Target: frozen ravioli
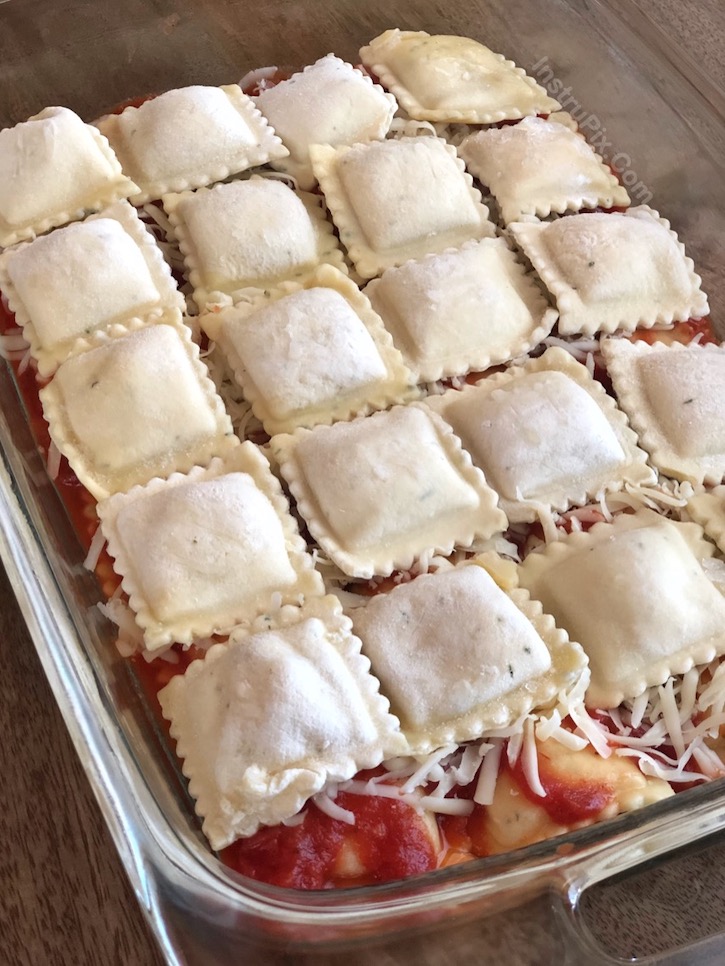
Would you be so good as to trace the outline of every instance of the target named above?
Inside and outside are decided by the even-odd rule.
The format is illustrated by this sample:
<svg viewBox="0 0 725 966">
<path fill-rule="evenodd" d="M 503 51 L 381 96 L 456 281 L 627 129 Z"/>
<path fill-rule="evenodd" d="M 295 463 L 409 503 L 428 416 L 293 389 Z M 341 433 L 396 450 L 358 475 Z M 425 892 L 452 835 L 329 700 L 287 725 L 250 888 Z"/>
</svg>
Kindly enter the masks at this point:
<svg viewBox="0 0 725 966">
<path fill-rule="evenodd" d="M 708 311 L 708 304 L 690 259 L 667 222 L 644 205 L 621 213 L 579 213 L 549 222 L 515 222 L 509 227 L 515 239 L 531 262 L 555 300 L 559 313 L 559 332 L 563 335 L 625 332 L 705 316 Z"/>
<path fill-rule="evenodd" d="M 513 590 L 510 595 L 501 590 L 483 567 L 471 564 L 448 571 L 424 575 L 375 597 L 352 612 L 354 626 L 372 666 L 414 752 L 422 754 L 453 741 L 457 743 L 479 738 L 485 731 L 509 725 L 523 713 L 550 702 L 561 689 L 573 685 L 587 663 L 579 646 L 570 643 L 564 633 L 554 628 L 553 619 L 543 616 L 539 605 L 530 603 L 527 593 Z"/>
<path fill-rule="evenodd" d="M 725 652 L 725 599 L 706 576 L 700 561 L 711 556 L 715 549 L 703 538 L 701 529 L 696 524 L 681 524 L 666 520 L 649 511 L 618 516 L 612 524 L 600 523 L 588 533 L 576 533 L 547 547 L 546 551 L 529 554 L 520 569 L 521 583 L 586 651 L 592 669 L 586 703 L 595 708 L 617 707 L 623 700 L 639 696 L 646 688 L 663 683 L 672 675 L 682 674 L 695 665 L 704 664 Z"/>
<path fill-rule="evenodd" d="M 438 416 L 413 405 L 334 425 L 273 437 L 271 447 L 311 532 L 334 561 L 346 574 L 367 578 L 409 568 L 417 557 L 434 550 L 447 554 L 456 546 L 470 546 L 476 537 L 487 537 L 506 526 L 506 516 L 498 509 L 496 496 L 461 448 L 458 440 Z"/>
<path fill-rule="evenodd" d="M 125 202 L 119 203 L 79 223 L 74 223 L 28 243 L 21 244 L 0 255 L 0 286 L 27 339 L 41 375 L 50 375 L 62 361 L 79 348 L 87 347 L 87 337 L 99 330 L 137 318 L 159 317 L 165 309 L 184 309 L 184 301 L 158 246 L 131 206 Z"/>
<path fill-rule="evenodd" d="M 203 186 L 288 154 L 287 150 L 250 99 L 235 85 L 215 87 L 197 85 L 168 91 L 137 106 L 130 106 L 118 115 L 110 115 L 99 122 L 99 127 L 113 145 L 126 171 L 131 172 L 141 190 L 133 199 L 135 205 L 159 198 L 165 193 Z"/>
<path fill-rule="evenodd" d="M 182 472 L 226 453 L 240 442 L 233 432 L 231 421 L 185 325 L 176 311 L 151 325 L 139 324 L 112 338 L 100 338 L 96 346 L 63 362 L 48 385 L 40 393 L 51 437 L 85 486 L 98 499 L 159 476 Z"/>
<path fill-rule="evenodd" d="M 227 633 L 236 625 L 250 622 L 262 612 L 276 609 L 285 604 L 296 604 L 323 592 L 322 580 L 315 571 L 277 481 L 260 451 L 252 443 L 244 442 L 225 459 L 214 459 L 206 469 L 201 467 L 115 495 L 99 504 L 98 511 L 114 564 L 143 632 L 147 650 L 154 650 L 176 641 L 187 644 L 210 635 Z"/>
<path fill-rule="evenodd" d="M 183 253 L 197 304 L 202 313 L 209 305 L 232 305 L 249 289 L 261 289 L 309 274 L 321 263 L 331 263 L 343 270 L 344 262 L 331 227 L 325 219 L 319 199 L 312 195 L 295 191 L 280 181 L 257 177 L 189 192 L 165 195 L 163 201 Z"/>
<path fill-rule="evenodd" d="M 573 504 L 583 504 L 603 491 L 620 489 L 627 483 L 635 485 L 655 482 L 655 475 L 646 464 L 646 453 L 640 449 L 625 417 L 588 370 L 563 349 L 554 346 L 538 358 L 480 380 L 475 386 L 430 397 L 425 402 L 450 424 L 501 499 L 501 505 L 511 521 L 534 521 L 543 507 L 561 511 Z"/>
<path fill-rule="evenodd" d="M 159 693 L 162 710 L 169 722 L 198 813 L 203 819 L 203 829 L 214 849 L 222 849 L 238 838 L 251 835 L 262 825 L 272 825 L 292 816 L 328 782 L 345 780 L 361 769 L 377 766 L 384 758 L 406 752 L 406 743 L 360 650 L 360 644 L 335 600 L 328 597 L 311 604 L 287 622 L 269 629 L 236 631 L 228 643 L 213 647 L 203 661 L 197 661 Z"/>
<path fill-rule="evenodd" d="M 725 476 L 725 421 L 723 417 L 723 400 L 725 396 L 725 346 L 671 345 L 637 343 L 615 339 L 603 341 L 603 352 L 619 401 L 638 433 L 642 447 L 648 451 L 652 462 L 663 474 L 694 483 L 720 484 Z"/>
<path fill-rule="evenodd" d="M 432 252 L 440 252 L 469 240 L 494 235 L 494 229 L 480 195 L 453 148 L 441 139 L 429 137 L 407 137 L 398 139 L 334 148 L 321 144 L 310 149 L 313 168 L 340 236 L 357 271 L 364 278 L 372 278 L 387 268 Z"/>
<path fill-rule="evenodd" d="M 508 119 L 517 119 L 530 114 L 547 114 L 558 109 L 560 104 L 547 95 L 545 90 L 513 63 L 471 38 L 442 35 L 431 35 L 423 31 L 407 31 L 391 29 L 378 36 L 359 51 L 362 61 L 398 99 L 405 111 L 413 118 L 431 121 L 478 124 L 489 124 Z"/>
<path fill-rule="evenodd" d="M 138 195 L 140 189 L 124 173 L 106 138 L 90 125 L 84 124 L 80 117 L 65 107 L 50 107 L 26 121 L 0 131 L 0 247 L 6 247 L 41 234 L 49 229 L 82 218 L 88 211 L 97 211 L 118 200 Z"/>
</svg>

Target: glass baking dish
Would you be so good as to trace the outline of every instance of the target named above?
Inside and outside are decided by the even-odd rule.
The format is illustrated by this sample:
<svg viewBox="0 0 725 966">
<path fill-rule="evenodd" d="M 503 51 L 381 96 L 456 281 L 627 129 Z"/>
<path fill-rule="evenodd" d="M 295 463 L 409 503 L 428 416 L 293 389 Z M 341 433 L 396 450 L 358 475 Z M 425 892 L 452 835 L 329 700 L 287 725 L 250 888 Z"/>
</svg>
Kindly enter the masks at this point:
<svg viewBox="0 0 725 966">
<path fill-rule="evenodd" d="M 722 782 L 695 788 L 644 810 L 504 856 L 483 859 L 396 884 L 350 891 L 303 894 L 257 884 L 228 871 L 207 848 L 178 768 L 167 749 L 128 664 L 117 655 L 111 629 L 95 606 L 100 591 L 82 565 L 83 553 L 38 452 L 8 364 L 0 366 L 0 551 L 50 682 L 140 902 L 169 962 L 422 963 L 514 961 L 511 933 L 501 928 L 502 914 L 513 915 L 522 958 L 535 948 L 539 961 L 605 963 L 579 918 L 579 898 L 589 885 L 725 828 L 725 787 Z M 73 0 L 61 6 L 47 0 L 0 4 L 0 54 L 6 79 L 0 92 L 0 126 L 11 125 L 50 104 L 66 104 L 89 120 L 125 99 L 191 83 L 228 83 L 260 65 L 304 65 L 331 50 L 354 63 L 359 46 L 390 26 L 472 36 L 516 61 L 560 98 L 623 179 L 635 202 L 650 203 L 672 221 L 702 275 L 716 325 L 721 325 L 725 303 L 725 98 L 629 0 L 502 0 L 454 2 L 323 0 L 278 0 L 255 7 L 253 20 L 243 2 L 188 2 L 121 0 L 114 4 Z M 12 44 L 14 31 L 28 38 L 26 46 Z M 514 911 L 526 903 L 530 912 L 516 920 Z"/>
</svg>

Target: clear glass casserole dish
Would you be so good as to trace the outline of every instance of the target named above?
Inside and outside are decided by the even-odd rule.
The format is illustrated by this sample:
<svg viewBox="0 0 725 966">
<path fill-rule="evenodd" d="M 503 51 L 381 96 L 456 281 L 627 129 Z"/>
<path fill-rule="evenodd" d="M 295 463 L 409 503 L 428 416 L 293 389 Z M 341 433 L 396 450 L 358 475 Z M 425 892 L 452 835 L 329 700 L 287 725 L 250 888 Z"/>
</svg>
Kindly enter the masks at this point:
<svg viewBox="0 0 725 966">
<path fill-rule="evenodd" d="M 436 962 L 471 957 L 479 921 L 544 893 L 557 895 L 561 921 L 571 924 L 556 941 L 546 931 L 533 939 L 565 962 L 594 961 L 576 925 L 577 898 L 588 884 L 725 827 L 725 800 L 719 783 L 693 790 L 645 810 L 508 856 L 486 859 L 403 883 L 345 894 L 304 895 L 256 885 L 228 871 L 208 852 L 175 761 L 171 759 L 134 678 L 109 644 L 112 635 L 95 608 L 99 589 L 81 567 L 83 555 L 38 454 L 8 366 L 0 372 L 0 409 L 2 554 L 47 673 L 140 900 L 170 961 L 271 961 L 277 955 L 318 962 L 343 956 L 364 962 L 386 950 L 394 962 Z M 64 102 L 89 119 L 126 98 L 189 83 L 234 81 L 251 68 L 281 61 L 302 65 L 331 50 L 355 62 L 359 46 L 389 26 L 471 35 L 508 55 L 546 85 L 557 78 L 573 99 L 567 106 L 587 130 L 602 133 L 599 149 L 621 172 L 635 202 L 653 201 L 685 240 L 703 278 L 717 325 L 725 299 L 725 189 L 722 177 L 725 107 L 721 93 L 694 71 L 680 72 L 676 48 L 661 43 L 630 3 L 556 2 L 451 6 L 444 12 L 420 3 L 397 3 L 393 9 L 347 2 L 268 5 L 250 27 L 240 5 L 156 10 L 77 4 L 78 15 L 94 19 L 94 40 L 68 38 L 62 59 L 51 50 L 13 61 L 13 78 L 3 91 L 2 125 L 15 123 L 50 103 Z M 32 12 L 0 11 L 0 18 L 36 16 L 41 34 L 51 36 L 55 15 L 48 4 L 37 3 Z M 280 37 L 280 21 L 290 39 Z"/>
</svg>

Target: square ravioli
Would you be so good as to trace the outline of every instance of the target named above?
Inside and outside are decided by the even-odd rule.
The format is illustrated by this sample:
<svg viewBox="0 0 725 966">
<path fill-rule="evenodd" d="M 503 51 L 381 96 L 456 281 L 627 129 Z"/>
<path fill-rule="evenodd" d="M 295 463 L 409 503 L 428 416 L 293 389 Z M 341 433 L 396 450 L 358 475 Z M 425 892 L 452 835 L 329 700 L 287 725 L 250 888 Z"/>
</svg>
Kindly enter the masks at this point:
<svg viewBox="0 0 725 966">
<path fill-rule="evenodd" d="M 186 327 L 178 311 L 165 314 L 156 324 L 131 323 L 111 337 L 98 332 L 95 347 L 62 362 L 50 383 L 39 393 L 53 442 L 86 488 L 98 500 L 156 477 L 189 470 L 195 464 L 206 464 L 213 456 L 222 456 L 240 442 L 233 433 L 231 422 Z"/>
<path fill-rule="evenodd" d="M 528 117 L 516 124 L 479 131 L 466 137 L 458 149 L 469 171 L 487 187 L 498 203 L 504 222 L 509 223 L 525 216 L 547 217 L 551 214 L 590 208 L 628 207 L 630 200 L 626 190 L 581 135 L 560 123 L 538 117 Z"/>
<path fill-rule="evenodd" d="M 527 275 L 503 239 L 488 239 L 467 243 L 460 249 L 428 256 L 385 271 L 382 276 L 369 282 L 364 291 L 382 319 L 417 382 L 429 382 L 477 370 L 481 371 L 530 351 L 549 334 L 557 318 L 557 312 L 550 308 L 533 279 Z"/>
<path fill-rule="evenodd" d="M 82 218 L 86 212 L 98 210 L 118 200 L 137 194 L 139 189 L 124 173 L 107 140 L 93 127 L 84 123 L 75 113 L 64 107 L 50 107 L 26 121 L 0 131 L 0 247 L 6 247 L 41 234 L 53 227 Z"/>
<path fill-rule="evenodd" d="M 159 694 L 162 711 L 171 724 L 170 730 L 205 832 L 213 849 L 220 850 L 237 839 L 250 836 L 262 825 L 274 825 L 296 814 L 308 800 L 330 782 L 347 780 L 360 770 L 377 766 L 383 759 L 406 752 L 406 743 L 369 669 L 369 661 L 360 654 L 360 643 L 333 597 L 310 602 L 298 615 L 268 629 L 236 630 L 227 644 L 214 645 L 203 660 L 194 661 L 183 676 L 176 676 Z"/>
<path fill-rule="evenodd" d="M 725 600 L 706 575 L 700 562 L 714 554 L 714 547 L 705 540 L 698 525 L 672 522 L 648 510 L 616 517 L 613 523 L 598 523 L 587 533 L 575 533 L 529 555 L 519 569 L 521 583 L 588 654 L 592 677 L 585 700 L 590 707 L 612 708 L 656 685 L 725 653 Z"/>
<path fill-rule="evenodd" d="M 454 148 L 440 138 L 421 136 L 357 144 L 336 149 L 325 145 L 312 146 L 310 152 L 313 168 L 343 244 L 361 277 L 370 279 L 385 269 L 423 255 L 458 246 L 469 240 L 493 235 L 496 231 L 488 218 L 488 212 Z"/>
<path fill-rule="evenodd" d="M 186 644 L 211 635 L 228 633 L 235 625 L 249 622 L 266 610 L 278 610 L 283 604 L 299 604 L 308 596 L 322 595 L 325 589 L 291 515 L 280 487 L 261 451 L 248 441 L 235 448 L 225 459 L 213 459 L 207 468 L 195 467 L 186 475 L 176 474 L 110 497 L 98 504 L 98 513 L 111 556 L 139 625 L 143 628 L 146 649 L 152 651 L 177 641 Z"/>
<path fill-rule="evenodd" d="M 691 517 L 702 526 L 706 533 L 717 545 L 721 553 L 725 554 L 725 485 L 715 487 L 712 491 L 695 494 L 687 503 L 687 509 Z"/>
<path fill-rule="evenodd" d="M 308 150 L 312 144 L 328 144 L 334 147 L 385 138 L 397 109 L 396 99 L 359 70 L 330 53 L 291 77 L 261 92 L 255 99 L 256 105 L 273 126 L 290 153 L 288 158 L 272 161 L 273 167 L 293 175 L 302 190 L 311 190 L 316 184 Z"/>
<path fill-rule="evenodd" d="M 322 265 L 303 283 L 287 283 L 250 301 L 202 317 L 201 323 L 208 335 L 219 343 L 246 398 L 270 435 L 359 415 L 400 402 L 412 394 L 412 379 L 384 326 L 356 285 L 332 266 Z"/>
<path fill-rule="evenodd" d="M 556 302 L 559 312 L 559 333 L 563 335 L 625 332 L 706 316 L 708 304 L 692 262 L 667 222 L 645 205 L 620 213 L 587 213 L 573 214 L 548 223 L 534 222 L 513 223 L 510 228 L 517 242 L 531 262 Z"/>
<path fill-rule="evenodd" d="M 404 31 L 393 29 L 386 31 L 360 50 L 361 61 L 396 97 L 409 116 L 421 120 L 456 123 L 487 124 L 538 114 L 547 114 L 559 109 L 559 104 L 547 95 L 546 91 L 512 62 L 472 39 L 464 37 L 429 34 L 423 31 Z"/>
<path fill-rule="evenodd" d="M 287 155 L 287 150 L 249 97 L 243 93 L 237 84 L 219 87 L 193 86 L 170 90 L 137 106 L 129 106 L 119 115 L 107 115 L 97 125 L 109 140 L 124 168 L 134 179 L 142 192 L 133 198 L 135 205 L 160 198 L 164 194 L 208 185 L 250 168 Z"/>
<path fill-rule="evenodd" d="M 637 343 L 622 339 L 610 339 L 603 342 L 603 353 L 620 405 L 628 414 L 642 445 L 649 453 L 653 464 L 664 474 L 696 484 L 719 484 L 725 477 L 725 421 L 723 417 L 723 401 L 725 397 L 725 345 L 673 345 Z"/>
<path fill-rule="evenodd" d="M 481 737 L 487 731 L 510 726 L 520 716 L 552 702 L 560 691 L 572 688 L 586 667 L 586 658 L 579 645 L 573 643 L 524 591 L 503 592 L 483 567 L 473 562 L 449 571 L 423 575 L 374 598 L 351 613 L 355 631 L 363 641 L 363 649 L 409 743 L 412 754 L 421 755 L 452 742 L 457 744 Z"/>
<path fill-rule="evenodd" d="M 505 515 L 496 506 L 497 498 L 449 428 L 439 417 L 415 403 L 355 420 L 274 437 L 270 445 L 312 535 L 339 568 L 348 575 L 367 579 L 410 568 L 417 558 L 433 550 L 448 555 L 456 547 L 469 547 L 476 538 L 486 539 L 507 526 Z"/>
<path fill-rule="evenodd" d="M 97 330 L 135 318 L 147 318 L 161 315 L 164 309 L 184 309 L 185 304 L 160 249 L 131 206 L 124 201 L 86 219 L 11 249 L 0 255 L 0 285 L 31 349 L 41 376 L 48 376 L 72 353 L 77 343 Z"/>
<path fill-rule="evenodd" d="M 501 507 L 512 522 L 535 521 L 542 507 L 561 511 L 573 504 L 585 504 L 602 490 L 622 488 L 624 484 L 654 483 L 657 477 L 646 463 L 646 454 L 636 446 L 636 436 L 628 426 L 624 415 L 586 368 L 564 350 L 554 346 L 538 358 L 480 380 L 477 385 L 427 398 L 426 403 L 448 422 L 499 495 Z"/>
<path fill-rule="evenodd" d="M 201 312 L 210 306 L 234 304 L 247 289 L 264 289 L 283 281 L 302 277 L 324 262 L 344 270 L 344 261 L 331 226 L 326 219 L 319 200 L 315 195 L 295 191 L 278 180 L 256 177 L 178 194 L 164 195 L 163 203 L 179 242 L 194 290 L 194 298 Z"/>
</svg>

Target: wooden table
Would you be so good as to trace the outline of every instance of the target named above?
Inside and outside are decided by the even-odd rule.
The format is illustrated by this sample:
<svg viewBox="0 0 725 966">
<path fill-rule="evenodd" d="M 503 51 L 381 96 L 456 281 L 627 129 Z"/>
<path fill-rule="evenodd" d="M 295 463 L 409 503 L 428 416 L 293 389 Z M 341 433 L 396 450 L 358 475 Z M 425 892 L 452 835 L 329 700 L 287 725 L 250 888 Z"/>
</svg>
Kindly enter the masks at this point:
<svg viewBox="0 0 725 966">
<path fill-rule="evenodd" d="M 129 886 L 50 691 L 6 577 L 0 567 L 0 646 L 2 657 L 0 716 L 0 842 L 0 963 L 10 966 L 95 966 L 99 963 L 154 966 L 162 961 Z M 640 7 L 661 24 L 709 71 L 713 79 L 725 87 L 725 63 L 720 56 L 725 37 L 725 17 L 719 0 L 699 0 L 699 4 L 682 4 L 674 0 L 638 0 Z M 92 37 L 94 30 L 104 28 L 106 4 L 78 3 L 56 4 L 55 16 L 36 22 L 32 13 L 41 7 L 38 2 L 0 4 L 0 37 L 10 24 L 12 42 L 24 45 L 28 52 L 53 44 L 53 30 L 61 30 L 60 18 L 77 15 L 78 28 Z M 135 8 L 141 24 L 147 8 L 164 9 L 166 30 L 184 29 L 183 3 L 139 3 L 126 5 Z M 220 33 L 236 34 L 223 2 L 208 4 Z M 109 98 L 120 101 L 128 90 L 128 79 L 120 67 L 110 81 Z M 269 51 L 248 52 L 248 63 L 266 63 L 274 57 L 274 40 L 271 36 Z M 0 85 L 12 84 L 12 67 L 4 57 L 0 62 Z M 58 56 L 46 50 L 42 62 L 46 70 L 56 70 Z M 78 90 L 76 107 L 83 113 L 84 91 Z M 23 94 L 32 102 L 36 94 L 32 90 Z M 162 70 L 164 54 L 161 49 L 157 55 Z M 243 36 L 233 38 L 243 46 Z M 41 109 L 42 101 L 30 108 Z"/>
</svg>

